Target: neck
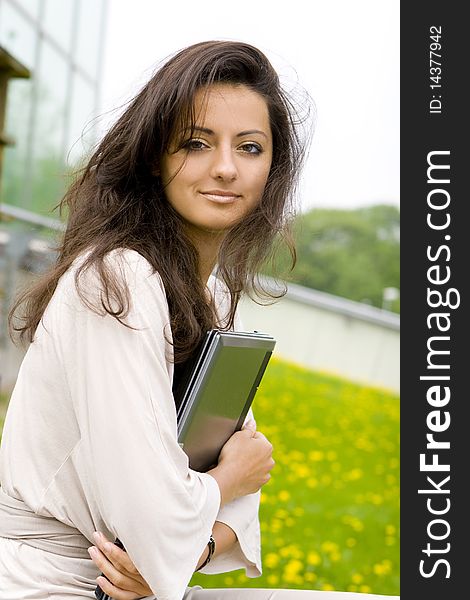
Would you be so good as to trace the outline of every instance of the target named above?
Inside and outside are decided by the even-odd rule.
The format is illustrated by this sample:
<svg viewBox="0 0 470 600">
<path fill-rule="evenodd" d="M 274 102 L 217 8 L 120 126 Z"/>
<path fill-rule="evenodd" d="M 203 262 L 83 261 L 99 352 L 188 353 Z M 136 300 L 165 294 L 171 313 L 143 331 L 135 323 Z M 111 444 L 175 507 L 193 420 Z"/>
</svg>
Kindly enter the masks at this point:
<svg viewBox="0 0 470 600">
<path fill-rule="evenodd" d="M 218 253 L 226 232 L 208 232 L 192 231 L 187 233 L 189 233 L 191 240 L 196 248 L 199 256 L 199 276 L 204 286 L 205 286 L 216 264 Z"/>
</svg>

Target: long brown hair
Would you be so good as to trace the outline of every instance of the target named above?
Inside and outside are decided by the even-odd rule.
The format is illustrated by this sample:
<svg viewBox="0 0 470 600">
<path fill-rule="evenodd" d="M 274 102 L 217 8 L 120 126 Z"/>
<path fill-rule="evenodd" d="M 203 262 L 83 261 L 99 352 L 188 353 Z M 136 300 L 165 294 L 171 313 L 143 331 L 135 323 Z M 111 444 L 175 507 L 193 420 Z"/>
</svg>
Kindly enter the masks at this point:
<svg viewBox="0 0 470 600">
<path fill-rule="evenodd" d="M 200 341 L 205 332 L 216 325 L 215 308 L 208 301 L 198 273 L 198 253 L 185 232 L 181 218 L 166 200 L 161 180 L 155 168 L 164 152 L 168 151 L 176 122 L 192 130 L 194 126 L 193 102 L 198 89 L 217 83 L 242 84 L 261 95 L 267 103 L 273 140 L 272 164 L 262 199 L 254 210 L 228 232 L 220 248 L 217 265 L 217 276 L 225 282 L 230 294 L 230 310 L 226 326 L 232 327 L 236 308 L 242 292 L 259 298 L 269 296 L 258 281 L 257 274 L 262 264 L 272 256 L 275 239 L 282 239 L 289 247 L 294 267 L 295 249 L 288 225 L 295 210 L 292 201 L 305 154 L 306 145 L 298 129 L 300 121 L 292 100 L 281 88 L 278 75 L 264 54 L 250 44 L 228 41 L 208 41 L 195 44 L 180 51 L 159 68 L 104 137 L 60 203 L 60 210 L 68 212 L 67 227 L 59 244 L 56 264 L 16 300 L 10 315 L 10 329 L 20 333 L 20 340 L 32 342 L 36 329 L 61 277 L 79 255 L 89 249 L 89 254 L 76 273 L 76 286 L 82 300 L 86 301 L 79 287 L 80 272 L 91 267 L 96 268 L 105 292 L 101 307 L 89 306 L 97 312 L 105 310 L 122 323 L 128 313 L 130 302 L 127 286 L 106 268 L 105 255 L 114 249 L 127 248 L 139 252 L 161 276 L 169 305 L 175 363 L 183 361 Z M 21 321 L 13 325 L 14 316 Z"/>
</svg>

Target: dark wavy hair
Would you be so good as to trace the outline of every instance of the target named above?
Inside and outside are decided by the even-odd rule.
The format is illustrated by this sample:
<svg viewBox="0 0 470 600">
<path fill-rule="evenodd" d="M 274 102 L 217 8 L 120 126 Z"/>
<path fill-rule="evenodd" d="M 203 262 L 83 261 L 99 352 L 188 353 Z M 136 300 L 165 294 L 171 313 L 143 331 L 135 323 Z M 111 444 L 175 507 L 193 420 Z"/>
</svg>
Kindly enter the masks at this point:
<svg viewBox="0 0 470 600">
<path fill-rule="evenodd" d="M 307 146 L 298 126 L 303 122 L 291 98 L 281 87 L 278 75 L 264 54 L 249 44 L 231 41 L 206 41 L 184 48 L 165 62 L 136 96 L 99 144 L 87 164 L 78 174 L 59 205 L 61 213 L 68 212 L 66 231 L 58 245 L 57 262 L 34 285 L 17 299 L 10 314 L 10 331 L 20 332 L 21 341 L 33 342 L 36 329 L 60 278 L 79 255 L 88 250 L 89 254 L 76 273 L 75 284 L 83 301 L 88 302 L 79 285 L 80 273 L 91 267 L 96 268 L 104 291 L 100 306 L 89 306 L 96 312 L 107 312 L 124 324 L 130 304 L 128 287 L 106 265 L 105 257 L 110 251 L 120 248 L 132 249 L 141 254 L 161 276 L 168 300 L 175 362 L 180 363 L 190 355 L 208 329 L 218 325 L 214 306 L 208 300 L 198 272 L 198 253 L 185 232 L 182 219 L 166 199 L 164 188 L 155 167 L 169 147 L 177 124 L 192 131 L 195 125 L 194 100 L 197 91 L 213 84 L 222 83 L 246 86 L 264 98 L 267 104 L 273 141 L 272 163 L 262 199 L 244 219 L 232 227 L 222 242 L 217 261 L 217 276 L 225 282 L 230 295 L 230 311 L 227 316 L 226 329 L 232 327 L 237 304 L 243 292 L 254 298 L 278 297 L 264 289 L 257 275 L 262 265 L 273 256 L 278 240 L 285 242 L 290 250 L 293 268 L 295 264 L 295 248 L 289 226 L 294 212 L 293 198 Z"/>
</svg>

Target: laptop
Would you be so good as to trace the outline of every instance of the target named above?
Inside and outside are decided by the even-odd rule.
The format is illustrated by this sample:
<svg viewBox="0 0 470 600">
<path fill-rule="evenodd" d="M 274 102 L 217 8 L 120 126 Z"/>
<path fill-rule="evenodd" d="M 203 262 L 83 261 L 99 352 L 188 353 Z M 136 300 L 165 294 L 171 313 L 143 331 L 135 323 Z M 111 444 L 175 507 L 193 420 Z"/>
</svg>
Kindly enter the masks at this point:
<svg viewBox="0 0 470 600">
<path fill-rule="evenodd" d="M 237 332 L 214 330 L 209 331 L 191 360 L 175 373 L 174 393 L 178 420 L 178 442 L 189 457 L 189 465 L 194 470 L 204 472 L 216 465 L 221 448 L 233 433 L 241 429 L 273 351 L 276 342 L 272 336 L 258 331 L 248 332 Z"/>
</svg>

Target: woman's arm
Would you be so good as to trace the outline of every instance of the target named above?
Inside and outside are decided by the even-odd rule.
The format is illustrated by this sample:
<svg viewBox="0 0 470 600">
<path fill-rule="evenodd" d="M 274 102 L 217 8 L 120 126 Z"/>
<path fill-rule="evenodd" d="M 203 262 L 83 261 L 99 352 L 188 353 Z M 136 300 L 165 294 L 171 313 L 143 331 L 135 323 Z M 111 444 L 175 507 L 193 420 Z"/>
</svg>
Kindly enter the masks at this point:
<svg viewBox="0 0 470 600">
<path fill-rule="evenodd" d="M 165 337 L 171 335 L 168 329 L 168 309 L 161 281 L 144 259 L 135 253 L 126 251 L 109 257 L 108 265 L 129 287 L 131 305 L 125 321 L 130 327 L 125 327 L 110 315 L 97 314 L 89 310 L 77 296 L 72 272 L 63 280 L 55 322 L 49 323 L 48 334 L 52 336 L 63 365 L 73 411 L 81 437 L 73 456 L 73 466 L 79 476 L 86 511 L 83 532 L 90 537 L 94 528 L 102 531 L 112 540 L 118 536 L 156 597 L 181 598 L 209 538 L 220 507 L 220 490 L 214 478 L 207 474 L 190 471 L 187 457 L 177 442 L 176 414 L 171 386 L 171 347 Z M 93 302 L 100 291 L 98 276 L 93 269 L 81 279 L 82 287 Z"/>
<path fill-rule="evenodd" d="M 97 579 L 98 584 L 104 592 L 116 600 L 133 600 L 152 595 L 152 591 L 131 560 L 127 553 L 111 542 L 101 533 L 95 532 L 94 537 L 96 545 L 89 548 L 90 556 L 102 573 Z M 215 522 L 212 535 L 215 541 L 215 555 L 230 551 L 237 541 L 236 535 L 230 527 L 223 523 Z M 206 560 L 208 553 L 208 548 L 206 548 L 198 561 L 197 568 Z"/>
</svg>

